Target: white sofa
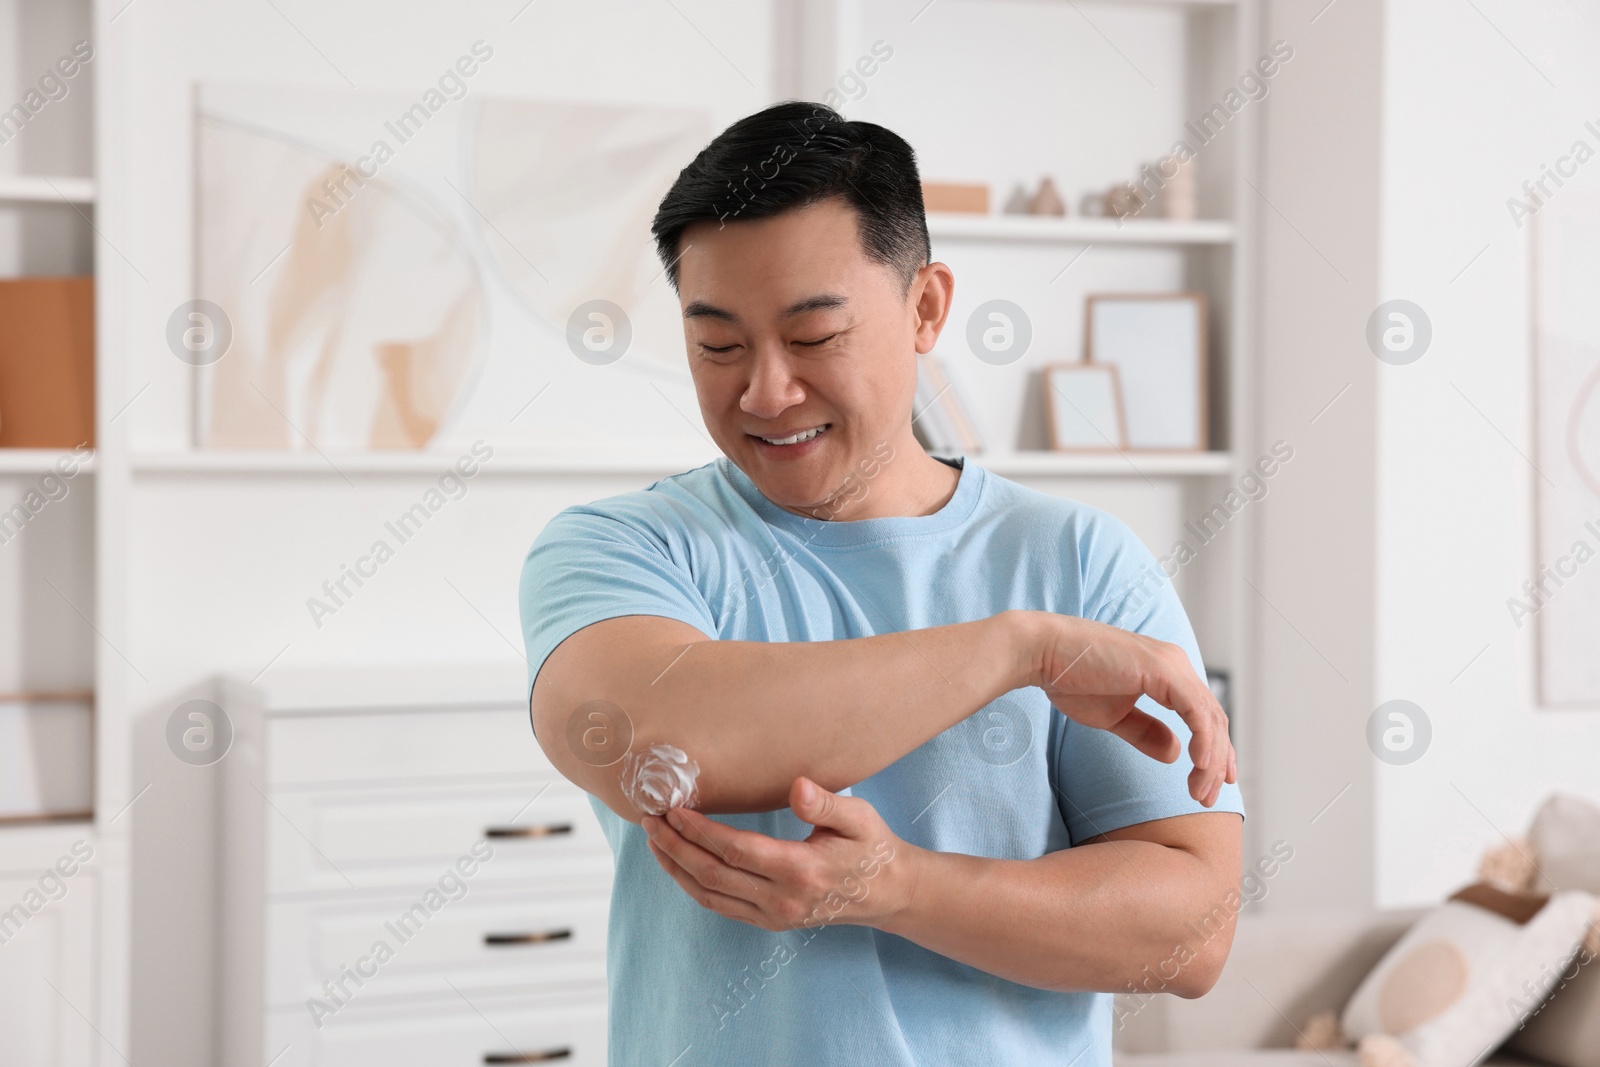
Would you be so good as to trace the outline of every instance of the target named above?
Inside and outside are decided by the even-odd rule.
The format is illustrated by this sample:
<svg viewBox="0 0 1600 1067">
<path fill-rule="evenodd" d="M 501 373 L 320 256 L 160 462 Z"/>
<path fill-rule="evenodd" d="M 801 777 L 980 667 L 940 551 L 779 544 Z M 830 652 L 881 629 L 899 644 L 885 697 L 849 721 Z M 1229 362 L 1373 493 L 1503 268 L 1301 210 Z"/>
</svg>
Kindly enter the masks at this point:
<svg viewBox="0 0 1600 1067">
<path fill-rule="evenodd" d="M 1229 960 L 1216 986 L 1204 997 L 1191 1001 L 1160 993 L 1141 1002 L 1132 996 L 1119 997 L 1117 1016 L 1122 1023 L 1114 1037 L 1116 1067 L 1358 1067 L 1355 1051 L 1321 1053 L 1295 1050 L 1296 1028 L 1321 1009 L 1339 1011 L 1384 953 L 1421 914 L 1421 910 L 1381 912 L 1306 912 L 1241 915 Z M 1542 1062 L 1498 1052 L 1485 1061 L 1485 1067 L 1547 1067 Z"/>
</svg>

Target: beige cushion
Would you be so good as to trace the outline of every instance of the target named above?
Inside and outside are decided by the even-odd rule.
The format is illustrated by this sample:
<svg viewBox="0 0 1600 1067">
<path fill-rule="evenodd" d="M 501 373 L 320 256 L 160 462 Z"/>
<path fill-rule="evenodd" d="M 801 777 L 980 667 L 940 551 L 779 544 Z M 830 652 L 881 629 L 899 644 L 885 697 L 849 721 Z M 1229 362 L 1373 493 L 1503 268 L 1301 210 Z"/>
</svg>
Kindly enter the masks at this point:
<svg viewBox="0 0 1600 1067">
<path fill-rule="evenodd" d="M 1278 1049 L 1222 1052 L 1131 1054 L 1116 1053 L 1113 1057 L 1113 1067 L 1358 1067 L 1358 1059 L 1354 1051 L 1336 1051 L 1323 1053 Z"/>
<path fill-rule="evenodd" d="M 1559 1067 L 1600 1067 L 1600 962 L 1593 961 L 1586 952 L 1582 952 L 1561 973 L 1557 986 L 1544 1005 L 1506 1044 L 1505 1050 L 1539 1058 Z M 1580 967 L 1579 960 L 1589 960 Z"/>
<path fill-rule="evenodd" d="M 1543 878 L 1536 878 L 1535 890 L 1546 891 L 1579 889 L 1600 895 L 1600 806 L 1579 797 L 1558 793 L 1545 800 L 1537 813 L 1528 838 L 1537 856 L 1537 863 Z"/>
<path fill-rule="evenodd" d="M 1600 1067 L 1600 964 L 1594 963 L 1587 952 L 1582 952 L 1562 971 L 1547 1003 L 1506 1041 L 1506 1050 L 1541 1058 L 1558 1067 Z M 1600 808 L 1581 798 L 1559 793 L 1549 798 L 1537 812 L 1529 837 L 1545 879 L 1564 889 L 1581 889 L 1600 894 Z"/>
<path fill-rule="evenodd" d="M 1136 1054 L 1116 1053 L 1113 1058 L 1114 1067 L 1358 1067 L 1357 1053 L 1350 1051 L 1335 1051 L 1323 1053 L 1275 1049 L 1228 1052 Z M 1481 1067 L 1547 1067 L 1517 1057 L 1500 1054 L 1485 1060 Z"/>
<path fill-rule="evenodd" d="M 1595 906 L 1595 898 L 1583 891 L 1558 892 L 1525 926 L 1466 902 L 1451 901 L 1425 914 L 1385 956 L 1352 997 L 1341 1018 L 1342 1029 L 1353 1042 L 1371 1034 L 1387 1034 L 1399 1040 L 1420 1067 L 1452 1067 L 1475 1062 L 1484 1051 L 1501 1043 L 1520 1022 L 1507 1003 L 1520 1000 L 1537 1005 L 1579 948 Z"/>
</svg>

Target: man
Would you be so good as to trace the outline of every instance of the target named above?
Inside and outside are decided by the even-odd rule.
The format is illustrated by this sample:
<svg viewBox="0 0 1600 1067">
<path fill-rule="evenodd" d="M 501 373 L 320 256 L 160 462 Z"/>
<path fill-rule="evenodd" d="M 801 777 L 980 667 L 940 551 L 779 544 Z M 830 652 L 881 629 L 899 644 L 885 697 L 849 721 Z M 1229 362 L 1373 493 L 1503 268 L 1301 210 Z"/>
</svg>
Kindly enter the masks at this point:
<svg viewBox="0 0 1600 1067">
<path fill-rule="evenodd" d="M 521 598 L 536 736 L 558 771 L 590 793 L 616 860 L 608 952 L 611 1060 L 626 1064 L 1067 1064 L 1109 1067 L 1112 990 L 1202 995 L 1216 980 L 1232 938 L 1232 922 L 1208 922 L 1240 881 L 1242 805 L 1224 716 L 1206 686 L 1193 632 L 1169 582 L 1150 595 L 1153 556 L 1112 516 L 999 479 L 974 463 L 929 458 L 911 433 L 916 354 L 932 350 L 952 305 L 953 273 L 931 261 L 915 155 L 899 136 L 816 105 L 787 102 L 733 124 L 681 171 L 652 227 L 683 310 L 688 358 L 705 424 L 725 457 L 642 490 L 562 511 L 538 536 L 523 570 Z"/>
</svg>

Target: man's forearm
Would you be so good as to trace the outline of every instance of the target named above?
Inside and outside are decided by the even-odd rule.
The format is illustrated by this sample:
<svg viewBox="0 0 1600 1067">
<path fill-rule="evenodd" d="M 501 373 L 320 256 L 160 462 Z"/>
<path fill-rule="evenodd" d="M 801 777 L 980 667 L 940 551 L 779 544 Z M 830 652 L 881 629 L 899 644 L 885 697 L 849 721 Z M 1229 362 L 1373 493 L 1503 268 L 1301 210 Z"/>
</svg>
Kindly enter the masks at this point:
<svg viewBox="0 0 1600 1067">
<path fill-rule="evenodd" d="M 896 846 L 904 853 L 886 867 L 907 861 L 897 874 L 916 879 L 911 902 L 896 915 L 873 924 L 938 953 L 1013 982 L 1056 991 L 1167 992 L 1193 997 L 1211 988 L 1230 947 L 1237 907 L 1231 907 L 1214 868 L 1192 853 L 1149 841 L 1121 840 L 1082 845 L 1030 860 L 1004 860 Z"/>
<path fill-rule="evenodd" d="M 653 648 L 639 644 L 660 631 L 661 620 L 639 616 L 611 621 L 595 659 L 620 667 L 587 673 L 583 684 L 561 693 L 534 695 L 541 740 L 562 772 L 626 817 L 636 817 L 619 794 L 618 766 L 592 767 L 561 752 L 561 711 L 595 699 L 609 700 L 626 712 L 636 752 L 656 742 L 678 746 L 700 765 L 698 809 L 712 813 L 763 811 L 786 807 L 793 779 L 804 774 L 831 790 L 843 789 L 877 772 L 1008 691 L 1027 684 L 1033 667 L 1029 612 L 1007 612 L 982 620 L 864 638 L 817 642 L 661 641 Z"/>
</svg>

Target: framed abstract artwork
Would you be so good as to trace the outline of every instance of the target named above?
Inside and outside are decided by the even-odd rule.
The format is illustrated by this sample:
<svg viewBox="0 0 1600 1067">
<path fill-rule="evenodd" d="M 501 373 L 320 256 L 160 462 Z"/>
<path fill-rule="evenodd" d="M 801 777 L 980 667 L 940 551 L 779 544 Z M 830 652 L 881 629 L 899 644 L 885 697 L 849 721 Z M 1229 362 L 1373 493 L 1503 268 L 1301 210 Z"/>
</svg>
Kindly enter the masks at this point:
<svg viewBox="0 0 1600 1067">
<path fill-rule="evenodd" d="M 1600 551 L 1600 301 L 1600 196 L 1575 187 L 1546 203 L 1532 221 L 1532 269 L 1534 465 L 1531 481 L 1534 497 L 1533 577 L 1506 605 L 1518 629 L 1535 627 L 1539 700 L 1542 705 L 1600 707 Z"/>
<path fill-rule="evenodd" d="M 710 136 L 708 115 L 662 107 L 432 93 L 423 103 L 395 93 L 204 83 L 197 94 L 196 308 L 192 322 L 169 326 L 169 343 L 227 332 L 225 350 L 196 364 L 195 442 L 204 447 L 294 450 L 408 450 L 459 447 L 479 436 L 517 447 L 585 447 L 606 426 L 635 425 L 640 439 L 672 444 L 699 441 L 693 407 L 679 308 L 650 241 L 650 221 L 663 193 Z M 523 411 L 546 386 L 561 399 Z"/>
</svg>

